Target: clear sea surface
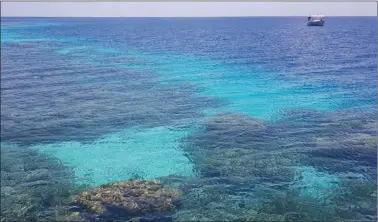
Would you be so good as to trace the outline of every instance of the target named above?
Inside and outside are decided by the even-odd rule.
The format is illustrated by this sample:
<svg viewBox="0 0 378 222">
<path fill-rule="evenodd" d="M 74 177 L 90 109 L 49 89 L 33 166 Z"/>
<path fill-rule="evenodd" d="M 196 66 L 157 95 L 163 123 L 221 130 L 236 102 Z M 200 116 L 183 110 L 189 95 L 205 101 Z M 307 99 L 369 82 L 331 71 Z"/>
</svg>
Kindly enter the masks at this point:
<svg viewBox="0 0 378 222">
<path fill-rule="evenodd" d="M 376 220 L 376 184 L 377 150 L 376 146 L 377 72 L 377 17 L 327 17 L 324 27 L 308 27 L 304 17 L 195 18 L 2 18 L 1 22 L 1 180 L 2 197 L 9 199 L 2 204 L 2 214 L 11 217 L 18 196 L 30 197 L 31 202 L 38 199 L 38 207 L 25 210 L 20 218 L 44 217 L 58 201 L 52 200 L 58 187 L 98 186 L 111 182 L 139 178 L 145 180 L 157 179 L 168 184 L 179 186 L 184 192 L 182 204 L 169 218 L 177 221 L 246 220 L 274 221 L 333 220 Z M 44 188 L 52 194 L 41 202 L 31 190 Z"/>
</svg>

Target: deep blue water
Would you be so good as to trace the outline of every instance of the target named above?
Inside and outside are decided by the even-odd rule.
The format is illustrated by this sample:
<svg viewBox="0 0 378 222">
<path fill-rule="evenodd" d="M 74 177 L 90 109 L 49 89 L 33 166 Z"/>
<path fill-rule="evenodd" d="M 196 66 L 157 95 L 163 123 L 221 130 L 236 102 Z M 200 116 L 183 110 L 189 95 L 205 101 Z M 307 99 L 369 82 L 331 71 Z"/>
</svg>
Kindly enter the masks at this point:
<svg viewBox="0 0 378 222">
<path fill-rule="evenodd" d="M 253 18 L 1 18 L 1 135 L 2 149 L 31 150 L 54 157 L 72 170 L 75 184 L 89 184 L 95 186 L 109 182 L 139 177 L 148 180 L 178 176 L 184 187 L 195 187 L 187 190 L 183 206 L 174 216 L 177 220 L 210 220 L 222 217 L 226 220 L 242 219 L 267 220 L 289 219 L 304 220 L 309 218 L 322 220 L 339 219 L 369 220 L 376 217 L 376 193 L 366 188 L 376 184 L 376 125 L 377 17 L 329 17 L 324 27 L 306 27 L 304 17 L 258 17 Z M 325 212 L 321 216 L 317 213 L 320 208 Z M 357 194 L 352 192 L 366 190 Z"/>
</svg>

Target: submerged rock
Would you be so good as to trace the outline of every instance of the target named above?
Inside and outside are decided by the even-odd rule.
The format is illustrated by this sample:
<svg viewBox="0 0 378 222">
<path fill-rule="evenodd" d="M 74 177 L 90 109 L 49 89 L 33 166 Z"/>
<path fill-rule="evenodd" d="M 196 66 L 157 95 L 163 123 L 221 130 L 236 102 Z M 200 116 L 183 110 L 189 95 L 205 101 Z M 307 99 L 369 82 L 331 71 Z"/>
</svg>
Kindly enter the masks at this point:
<svg viewBox="0 0 378 222">
<path fill-rule="evenodd" d="M 38 181 L 23 183 L 19 186 L 24 187 L 30 187 L 39 186 L 50 185 L 54 184 L 53 182 L 44 180 L 40 180 Z"/>
<path fill-rule="evenodd" d="M 25 180 L 27 182 L 31 182 L 35 181 L 48 179 L 50 176 L 50 174 L 48 170 L 46 169 L 37 169 L 39 170 L 30 171 Z"/>
<path fill-rule="evenodd" d="M 164 186 L 158 181 L 127 180 L 129 181 L 116 182 L 103 185 L 99 187 L 90 189 L 73 198 L 72 204 L 81 207 L 83 217 L 91 217 L 110 218 L 114 217 L 116 218 L 131 219 L 135 217 L 139 217 L 145 220 L 152 217 L 154 221 L 160 218 L 165 220 L 169 212 L 173 211 L 179 206 L 181 195 L 181 191 L 177 189 Z"/>
</svg>

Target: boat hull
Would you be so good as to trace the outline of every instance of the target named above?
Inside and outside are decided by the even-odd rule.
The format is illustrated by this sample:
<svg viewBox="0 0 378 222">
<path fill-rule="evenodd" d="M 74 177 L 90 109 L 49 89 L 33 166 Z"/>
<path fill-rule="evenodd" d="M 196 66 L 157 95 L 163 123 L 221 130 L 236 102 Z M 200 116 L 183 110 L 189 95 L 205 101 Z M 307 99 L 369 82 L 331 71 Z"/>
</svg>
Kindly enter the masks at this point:
<svg viewBox="0 0 378 222">
<path fill-rule="evenodd" d="M 307 24 L 309 26 L 323 26 L 324 25 L 324 21 L 308 21 Z"/>
</svg>

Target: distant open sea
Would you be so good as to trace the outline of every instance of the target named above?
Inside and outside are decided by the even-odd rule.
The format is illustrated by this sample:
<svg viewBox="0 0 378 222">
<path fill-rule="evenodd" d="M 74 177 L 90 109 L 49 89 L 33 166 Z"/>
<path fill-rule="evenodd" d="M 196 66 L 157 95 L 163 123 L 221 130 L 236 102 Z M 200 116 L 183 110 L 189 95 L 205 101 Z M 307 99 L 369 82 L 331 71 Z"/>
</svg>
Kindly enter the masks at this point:
<svg viewBox="0 0 378 222">
<path fill-rule="evenodd" d="M 305 17 L 185 18 L 19 18 L 1 17 L 1 159 L 13 164 L 19 163 L 16 152 L 36 151 L 38 155 L 50 157 L 69 169 L 72 180 L 69 186 L 84 184 L 97 186 L 110 182 L 136 178 L 147 180 L 159 179 L 174 180 L 186 185 L 183 205 L 173 216 L 174 220 L 237 220 L 241 219 L 267 221 L 320 220 L 376 220 L 376 177 L 377 157 L 376 138 L 377 88 L 377 17 L 327 17 L 324 27 L 307 27 Z M 26 182 L 2 163 L 2 186 L 14 189 Z M 214 189 L 222 191 L 214 197 Z M 24 173 L 29 170 L 16 168 Z M 43 169 L 54 171 L 47 166 Z"/>
</svg>

